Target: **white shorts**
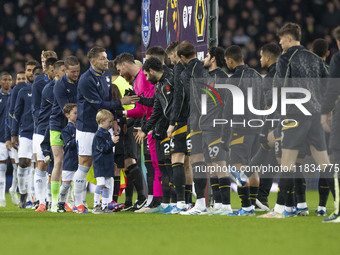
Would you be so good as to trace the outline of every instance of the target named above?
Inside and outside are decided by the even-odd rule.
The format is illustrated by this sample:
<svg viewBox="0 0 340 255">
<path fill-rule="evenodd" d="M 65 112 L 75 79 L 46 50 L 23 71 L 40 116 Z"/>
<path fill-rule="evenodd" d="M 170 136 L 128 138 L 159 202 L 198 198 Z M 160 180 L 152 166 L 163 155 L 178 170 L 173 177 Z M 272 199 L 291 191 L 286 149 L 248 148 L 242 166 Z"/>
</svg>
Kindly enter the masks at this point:
<svg viewBox="0 0 340 255">
<path fill-rule="evenodd" d="M 113 178 L 111 177 L 96 177 L 97 185 L 102 186 L 104 186 L 109 189 L 112 189 L 113 182 Z"/>
<path fill-rule="evenodd" d="M 37 160 L 39 161 L 43 161 L 44 159 L 43 153 L 40 144 L 41 146 L 42 141 L 44 140 L 44 136 L 39 134 L 33 134 L 33 154 L 36 153 L 37 155 Z"/>
<path fill-rule="evenodd" d="M 19 136 L 19 143 L 18 156 L 19 160 L 21 158 L 25 158 L 32 159 L 33 157 L 33 144 L 32 140 L 25 137 L 23 137 Z"/>
<path fill-rule="evenodd" d="M 18 150 L 13 148 L 11 148 L 11 151 L 9 153 L 11 160 L 12 158 L 17 165 L 19 163 L 18 154 Z"/>
<path fill-rule="evenodd" d="M 81 156 L 92 156 L 92 147 L 93 139 L 95 135 L 95 133 L 79 131 L 80 130 L 76 130 L 76 139 L 78 151 L 78 155 Z"/>
<path fill-rule="evenodd" d="M 72 171 L 62 170 L 62 181 L 73 181 L 73 176 L 74 178 L 75 171 Z"/>
<path fill-rule="evenodd" d="M 1 142 L 0 143 L 0 161 L 5 161 L 7 160 L 9 156 L 9 152 L 6 147 L 6 144 Z"/>
</svg>

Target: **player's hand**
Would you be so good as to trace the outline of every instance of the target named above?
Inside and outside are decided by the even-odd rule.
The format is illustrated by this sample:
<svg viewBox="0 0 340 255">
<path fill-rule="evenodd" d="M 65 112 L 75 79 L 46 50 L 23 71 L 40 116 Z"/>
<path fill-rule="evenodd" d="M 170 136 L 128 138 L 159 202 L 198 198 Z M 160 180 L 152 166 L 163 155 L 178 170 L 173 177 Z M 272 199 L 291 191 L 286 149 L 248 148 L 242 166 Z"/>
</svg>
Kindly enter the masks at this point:
<svg viewBox="0 0 340 255">
<path fill-rule="evenodd" d="M 117 137 L 120 133 L 121 129 L 117 121 L 113 121 L 113 125 L 114 135 L 117 135 Z"/>
<path fill-rule="evenodd" d="M 262 131 L 259 135 L 259 140 L 260 144 L 268 144 L 268 139 L 267 138 L 268 134 L 266 133 L 262 133 Z"/>
<path fill-rule="evenodd" d="M 137 143 L 140 144 L 141 144 L 146 136 L 146 135 L 141 129 L 141 127 L 139 127 L 135 129 L 139 130 L 138 131 L 135 137 Z"/>
<path fill-rule="evenodd" d="M 119 141 L 119 136 L 114 135 L 112 138 L 112 140 L 116 145 Z"/>
<path fill-rule="evenodd" d="M 330 133 L 331 131 L 331 125 L 332 113 L 328 113 L 330 114 L 322 114 L 321 117 L 321 124 L 325 132 Z"/>
<path fill-rule="evenodd" d="M 48 163 L 52 161 L 52 160 L 50 156 L 45 156 L 44 159 L 44 163 L 48 164 Z"/>
<path fill-rule="evenodd" d="M 125 96 L 121 99 L 119 100 L 121 100 L 121 104 L 124 105 L 128 105 L 139 101 L 139 96 L 137 95 L 133 95 L 131 96 Z"/>
<path fill-rule="evenodd" d="M 9 151 L 11 151 L 12 145 L 10 140 L 8 140 L 7 142 L 6 140 L 5 146 L 6 144 L 6 149 Z"/>
<path fill-rule="evenodd" d="M 15 148 L 19 146 L 18 137 L 19 136 L 11 136 L 11 140 L 12 146 L 13 147 Z"/>
<path fill-rule="evenodd" d="M 175 126 L 173 125 L 169 125 L 168 129 L 167 130 L 167 136 L 170 138 L 174 138 L 172 134 L 174 130 Z"/>
</svg>

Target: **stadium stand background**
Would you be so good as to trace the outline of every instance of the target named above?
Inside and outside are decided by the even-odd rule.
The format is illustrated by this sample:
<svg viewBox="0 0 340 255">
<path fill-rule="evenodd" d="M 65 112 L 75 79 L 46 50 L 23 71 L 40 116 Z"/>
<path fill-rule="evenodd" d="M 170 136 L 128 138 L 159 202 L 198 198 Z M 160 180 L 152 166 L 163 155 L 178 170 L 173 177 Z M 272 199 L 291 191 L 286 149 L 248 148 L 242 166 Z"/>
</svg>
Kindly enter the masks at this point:
<svg viewBox="0 0 340 255">
<path fill-rule="evenodd" d="M 7 71 L 14 73 L 23 70 L 24 61 L 32 58 L 40 60 L 41 50 L 55 50 L 59 57 L 75 54 L 81 61 L 81 71 L 87 70 L 88 62 L 86 55 L 88 49 L 95 45 L 101 45 L 107 49 L 109 59 L 113 59 L 118 54 L 122 52 L 130 52 L 141 60 L 141 40 L 140 35 L 141 13 L 141 0 L 65 0 L 53 1 L 31 0 L 0 0 L 1 4 L 0 17 L 0 71 Z M 261 72 L 258 49 L 265 43 L 278 40 L 275 34 L 276 30 L 286 22 L 290 21 L 299 23 L 303 29 L 302 44 L 310 49 L 312 40 L 319 38 L 325 38 L 330 44 L 331 53 L 336 52 L 336 45 L 331 36 L 332 29 L 340 23 L 340 4 L 338 0 L 327 1 L 323 0 L 219 0 L 219 45 L 225 48 L 235 43 L 243 46 L 247 63 Z"/>
</svg>

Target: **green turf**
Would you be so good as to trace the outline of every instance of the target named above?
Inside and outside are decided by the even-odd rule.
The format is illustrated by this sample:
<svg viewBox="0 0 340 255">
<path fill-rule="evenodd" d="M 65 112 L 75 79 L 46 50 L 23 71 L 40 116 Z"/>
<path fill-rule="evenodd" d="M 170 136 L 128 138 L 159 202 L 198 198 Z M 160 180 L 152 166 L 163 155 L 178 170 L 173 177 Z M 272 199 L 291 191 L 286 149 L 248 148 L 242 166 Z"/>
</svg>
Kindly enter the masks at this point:
<svg viewBox="0 0 340 255">
<path fill-rule="evenodd" d="M 71 213 L 36 213 L 30 209 L 19 209 L 11 204 L 9 195 L 7 195 L 7 207 L 0 209 L 0 254 L 123 254 L 218 254 L 269 254 L 335 254 L 338 250 L 336 245 L 340 224 L 321 224 L 322 218 L 316 216 L 314 212 L 318 202 L 318 193 L 312 191 L 307 193 L 307 201 L 310 208 L 310 216 L 280 219 L 258 219 L 254 217 L 198 216 L 163 215 L 138 214 L 129 212 L 110 215 L 82 215 Z M 236 194 L 232 192 L 232 205 L 234 209 L 239 208 L 239 200 Z M 269 198 L 272 207 L 277 194 L 273 193 Z M 333 206 L 331 200 L 328 204 L 328 210 L 332 211 Z M 88 202 L 93 196 L 88 194 Z"/>
</svg>

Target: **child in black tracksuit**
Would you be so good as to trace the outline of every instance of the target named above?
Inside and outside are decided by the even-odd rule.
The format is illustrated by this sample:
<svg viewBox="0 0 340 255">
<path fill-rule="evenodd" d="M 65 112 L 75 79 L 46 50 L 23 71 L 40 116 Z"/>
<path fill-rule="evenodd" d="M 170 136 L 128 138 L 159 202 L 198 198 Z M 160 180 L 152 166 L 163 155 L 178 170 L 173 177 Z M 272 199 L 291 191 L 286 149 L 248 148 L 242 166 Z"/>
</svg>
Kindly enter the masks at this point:
<svg viewBox="0 0 340 255">
<path fill-rule="evenodd" d="M 112 195 L 112 189 L 114 173 L 114 159 L 113 148 L 119 140 L 119 136 L 115 136 L 114 135 L 112 139 L 109 131 L 112 127 L 113 120 L 113 116 L 111 112 L 107 110 L 102 110 L 97 113 L 96 118 L 98 125 L 98 129 L 94 137 L 92 147 L 92 156 L 93 162 L 94 176 L 97 181 L 97 185 L 94 196 L 94 207 L 92 212 L 95 214 L 104 213 L 109 213 L 113 212 L 108 209 L 108 205 L 111 201 Z M 102 204 L 100 207 L 100 195 L 102 195 Z"/>
</svg>

